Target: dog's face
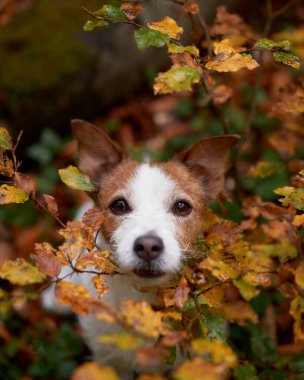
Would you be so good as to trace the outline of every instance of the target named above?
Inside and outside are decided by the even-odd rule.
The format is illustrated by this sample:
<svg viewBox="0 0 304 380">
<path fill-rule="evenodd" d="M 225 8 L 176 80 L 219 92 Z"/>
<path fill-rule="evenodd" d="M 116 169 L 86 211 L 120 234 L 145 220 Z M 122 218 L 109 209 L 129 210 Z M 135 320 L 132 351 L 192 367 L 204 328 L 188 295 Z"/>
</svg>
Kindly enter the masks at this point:
<svg viewBox="0 0 304 380">
<path fill-rule="evenodd" d="M 88 123 L 77 120 L 72 122 L 74 135 L 78 142 L 80 159 L 79 168 L 88 175 L 97 188 L 96 201 L 106 218 L 102 229 L 104 237 L 109 244 L 121 272 L 130 274 L 137 279 L 143 279 L 149 283 L 160 283 L 168 279 L 181 268 L 182 262 L 201 231 L 202 213 L 208 202 L 214 199 L 222 188 L 227 150 L 238 140 L 238 136 L 224 136 L 202 140 L 190 148 L 180 153 L 174 160 L 164 163 L 139 163 L 129 159 L 114 142 L 100 130 Z"/>
</svg>

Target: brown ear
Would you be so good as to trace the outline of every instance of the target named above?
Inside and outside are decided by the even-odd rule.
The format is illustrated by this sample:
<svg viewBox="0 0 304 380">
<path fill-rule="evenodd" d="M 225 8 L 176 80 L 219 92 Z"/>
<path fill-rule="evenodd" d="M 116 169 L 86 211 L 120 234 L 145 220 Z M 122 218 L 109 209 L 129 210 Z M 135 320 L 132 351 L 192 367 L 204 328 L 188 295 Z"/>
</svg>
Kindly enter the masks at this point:
<svg viewBox="0 0 304 380">
<path fill-rule="evenodd" d="M 239 141 L 240 137 L 237 135 L 227 135 L 225 136 L 220 136 L 203 139 L 189 148 L 177 154 L 176 159 L 180 161 L 188 167 L 191 171 L 201 182 L 208 200 L 210 202 L 216 199 L 217 196 L 223 188 L 224 180 L 224 175 L 226 167 L 226 162 L 228 150 Z"/>
<path fill-rule="evenodd" d="M 99 185 L 104 175 L 125 158 L 125 154 L 118 145 L 109 138 L 103 131 L 92 124 L 85 121 L 76 119 L 71 121 L 73 136 L 78 141 L 79 161 L 79 168 L 84 174 L 88 175 L 95 187 Z"/>
</svg>

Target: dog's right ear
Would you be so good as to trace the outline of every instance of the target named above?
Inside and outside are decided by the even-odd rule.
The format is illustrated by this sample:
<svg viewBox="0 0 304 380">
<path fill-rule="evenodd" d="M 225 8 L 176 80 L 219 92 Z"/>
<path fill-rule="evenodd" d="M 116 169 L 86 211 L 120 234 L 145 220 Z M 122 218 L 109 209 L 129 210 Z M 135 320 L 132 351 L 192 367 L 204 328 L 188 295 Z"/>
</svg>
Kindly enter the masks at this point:
<svg viewBox="0 0 304 380">
<path fill-rule="evenodd" d="M 126 155 L 117 144 L 113 141 L 100 129 L 88 122 L 76 119 L 71 121 L 73 136 L 78 141 L 79 161 L 79 167 L 82 172 L 88 176 L 93 184 L 98 187 L 104 175 L 107 173 L 124 159 Z"/>
</svg>

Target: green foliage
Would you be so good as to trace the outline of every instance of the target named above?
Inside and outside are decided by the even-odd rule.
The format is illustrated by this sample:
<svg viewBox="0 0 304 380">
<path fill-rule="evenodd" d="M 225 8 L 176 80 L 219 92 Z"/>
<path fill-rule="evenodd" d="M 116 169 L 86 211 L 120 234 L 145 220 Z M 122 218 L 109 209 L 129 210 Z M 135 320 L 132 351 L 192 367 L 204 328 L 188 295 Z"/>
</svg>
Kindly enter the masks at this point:
<svg viewBox="0 0 304 380">
<path fill-rule="evenodd" d="M 151 46 L 157 47 L 161 47 L 165 46 L 168 41 L 169 43 L 170 37 L 158 31 L 157 31 L 146 28 L 142 28 L 135 31 L 134 35 L 136 43 L 139 49 L 142 51 Z"/>
</svg>

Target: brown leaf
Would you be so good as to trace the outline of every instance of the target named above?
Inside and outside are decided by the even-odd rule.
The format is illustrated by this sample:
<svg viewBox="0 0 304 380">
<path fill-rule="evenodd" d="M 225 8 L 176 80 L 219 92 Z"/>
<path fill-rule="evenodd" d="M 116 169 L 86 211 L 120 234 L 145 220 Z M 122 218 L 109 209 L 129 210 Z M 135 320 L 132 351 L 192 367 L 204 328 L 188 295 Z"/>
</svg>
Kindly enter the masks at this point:
<svg viewBox="0 0 304 380">
<path fill-rule="evenodd" d="M 107 251 L 92 251 L 88 253 L 81 253 L 78 257 L 75 265 L 77 269 L 85 269 L 89 267 L 93 267 L 94 269 L 98 270 L 103 273 L 111 275 L 113 275 L 117 272 L 117 268 L 116 265 L 111 262 L 110 259 L 111 254 Z"/>
<path fill-rule="evenodd" d="M 14 186 L 23 190 L 29 196 L 35 198 L 36 187 L 35 184 L 34 180 L 30 177 L 26 175 L 16 172 L 14 176 Z"/>
<path fill-rule="evenodd" d="M 88 289 L 84 286 L 75 284 L 71 282 L 65 281 L 61 281 L 56 284 L 55 293 L 58 303 L 70 306 L 75 313 L 82 315 L 86 315 L 89 310 L 89 306 L 87 302 L 90 298 L 90 294 Z"/>
<path fill-rule="evenodd" d="M 180 308 L 182 308 L 186 302 L 188 298 L 190 291 L 190 289 L 187 281 L 185 277 L 181 277 L 180 281 L 175 293 L 175 305 Z"/>
<path fill-rule="evenodd" d="M 224 35 L 237 33 L 244 28 L 242 19 L 239 15 L 230 13 L 227 10 L 226 6 L 218 6 L 215 21 L 210 31 L 212 36 L 213 35 Z"/>
<path fill-rule="evenodd" d="M 163 360 L 164 355 L 165 351 L 159 347 L 150 347 L 148 348 L 143 348 L 138 350 L 137 353 L 137 359 L 140 364 L 142 367 L 146 367 L 149 365 L 153 364 L 157 364 Z"/>
<path fill-rule="evenodd" d="M 14 173 L 14 169 L 12 160 L 8 157 L 5 151 L 1 150 L 0 151 L 0 174 L 1 174 L 8 177 L 12 177 Z"/>
<path fill-rule="evenodd" d="M 126 3 L 121 5 L 120 9 L 122 9 L 126 15 L 128 19 L 129 20 L 131 21 L 135 19 L 138 13 L 142 12 L 143 10 L 143 8 L 140 3 L 136 2 L 129 2 L 131 3 Z"/>
<path fill-rule="evenodd" d="M 58 276 L 61 270 L 63 264 L 62 263 L 57 257 L 53 255 L 46 252 L 42 252 L 38 255 L 34 254 L 29 255 L 34 261 L 39 270 L 46 275 L 50 277 Z"/>
<path fill-rule="evenodd" d="M 223 104 L 231 97 L 233 93 L 231 88 L 227 86 L 222 84 L 213 89 L 212 94 L 212 99 L 214 104 L 217 105 Z"/>
<path fill-rule="evenodd" d="M 197 3 L 190 1 L 188 1 L 182 5 L 185 10 L 190 14 L 194 15 L 199 13 L 200 12 L 199 5 Z"/>
<path fill-rule="evenodd" d="M 43 194 L 39 197 L 38 201 L 42 206 L 46 208 L 51 215 L 57 215 L 58 213 L 58 207 L 56 199 L 52 196 L 47 194 Z"/>
<path fill-rule="evenodd" d="M 96 231 L 100 229 L 103 224 L 104 220 L 104 216 L 102 212 L 99 208 L 93 208 L 87 211 L 86 211 L 82 219 L 82 221 L 83 223 L 94 231 Z"/>
<path fill-rule="evenodd" d="M 192 360 L 186 361 L 182 364 L 174 371 L 173 376 L 174 380 L 218 380 L 222 379 L 224 374 L 226 370 L 224 366 L 220 365 L 215 365 L 204 359 L 199 357 L 197 357 Z"/>
<path fill-rule="evenodd" d="M 258 321 L 258 317 L 254 311 L 249 305 L 249 304 L 243 301 L 238 301 L 234 303 L 227 303 L 223 305 L 223 310 L 225 317 L 229 322 L 236 323 L 240 325 L 244 325 L 249 322 L 257 323 Z"/>
</svg>

